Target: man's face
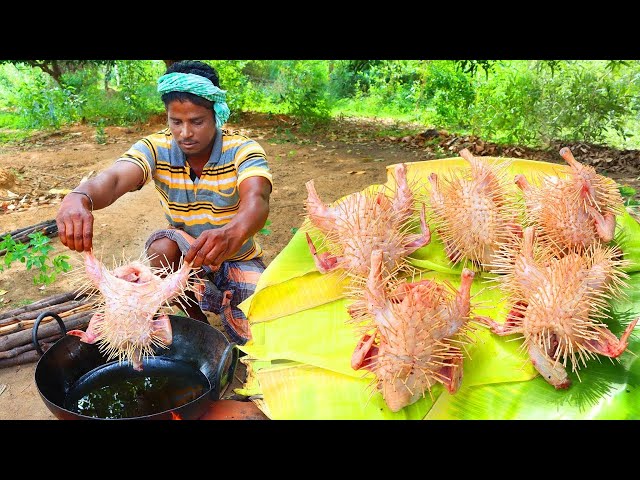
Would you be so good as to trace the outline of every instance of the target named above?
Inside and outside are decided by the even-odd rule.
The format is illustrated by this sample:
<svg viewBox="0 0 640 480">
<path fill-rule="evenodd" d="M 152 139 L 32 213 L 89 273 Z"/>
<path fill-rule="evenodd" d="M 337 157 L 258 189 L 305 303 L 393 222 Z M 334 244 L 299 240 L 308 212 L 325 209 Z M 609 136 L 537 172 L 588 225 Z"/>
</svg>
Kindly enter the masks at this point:
<svg viewBox="0 0 640 480">
<path fill-rule="evenodd" d="M 187 101 L 182 102 L 178 101 L 173 101 L 168 104 L 167 111 L 168 123 L 173 136 L 179 147 L 185 155 L 192 156 L 207 152 L 213 143 L 216 132 L 216 127 L 212 110 Z"/>
</svg>

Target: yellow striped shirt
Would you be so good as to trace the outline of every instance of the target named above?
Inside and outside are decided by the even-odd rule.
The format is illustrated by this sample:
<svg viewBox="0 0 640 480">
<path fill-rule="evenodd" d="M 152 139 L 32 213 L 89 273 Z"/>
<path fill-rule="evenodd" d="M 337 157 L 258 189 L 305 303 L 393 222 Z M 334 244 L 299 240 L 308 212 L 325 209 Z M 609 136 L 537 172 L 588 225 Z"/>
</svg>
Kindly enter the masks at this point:
<svg viewBox="0 0 640 480">
<path fill-rule="evenodd" d="M 225 226 L 239 210 L 239 184 L 247 178 L 254 176 L 266 177 L 272 184 L 272 177 L 266 158 L 265 150 L 255 141 L 243 135 L 234 134 L 218 129 L 210 159 L 204 167 L 200 178 L 193 182 L 190 176 L 190 167 L 184 154 L 173 139 L 170 128 L 145 137 L 137 142 L 116 161 L 130 161 L 142 168 L 144 179 L 143 185 L 153 179 L 166 217 L 171 225 L 184 231 L 197 238 L 204 230 Z M 261 256 L 263 252 L 255 237 L 250 237 L 230 260 L 247 260 Z"/>
</svg>

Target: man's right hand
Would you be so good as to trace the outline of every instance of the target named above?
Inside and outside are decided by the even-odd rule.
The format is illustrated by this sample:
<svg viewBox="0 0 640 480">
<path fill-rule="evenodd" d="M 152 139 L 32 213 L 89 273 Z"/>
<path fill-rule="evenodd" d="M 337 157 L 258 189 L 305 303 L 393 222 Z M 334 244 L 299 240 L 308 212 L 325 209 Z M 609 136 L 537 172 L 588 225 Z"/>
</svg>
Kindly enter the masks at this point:
<svg viewBox="0 0 640 480">
<path fill-rule="evenodd" d="M 78 252 L 89 251 L 92 249 L 93 226 L 94 218 L 91 209 L 91 203 L 87 197 L 83 195 L 75 193 L 68 193 L 62 201 L 56 217 L 56 221 L 58 229 L 58 236 L 61 242 L 69 248 Z"/>
<path fill-rule="evenodd" d="M 118 198 L 141 185 L 143 178 L 143 173 L 140 167 L 130 162 L 117 162 L 94 178 L 82 183 L 77 190 L 86 191 L 91 197 L 91 201 L 87 196 L 77 193 L 70 193 L 65 196 L 61 204 L 56 217 L 59 239 L 67 247 L 78 252 L 88 251 L 92 250 L 94 218 L 91 210 L 98 210 L 109 206 Z"/>
</svg>

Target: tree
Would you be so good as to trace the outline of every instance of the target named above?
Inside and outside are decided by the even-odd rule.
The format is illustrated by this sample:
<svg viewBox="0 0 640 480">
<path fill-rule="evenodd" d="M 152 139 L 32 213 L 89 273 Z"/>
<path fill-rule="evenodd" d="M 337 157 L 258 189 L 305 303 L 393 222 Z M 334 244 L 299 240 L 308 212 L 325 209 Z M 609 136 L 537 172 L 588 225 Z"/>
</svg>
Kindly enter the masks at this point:
<svg viewBox="0 0 640 480">
<path fill-rule="evenodd" d="M 63 88 L 62 76 L 66 73 L 75 72 L 89 65 L 103 65 L 109 68 L 115 64 L 115 60 L 0 60 L 0 64 L 11 64 L 16 65 L 20 64 L 38 68 L 49 75 Z"/>
</svg>

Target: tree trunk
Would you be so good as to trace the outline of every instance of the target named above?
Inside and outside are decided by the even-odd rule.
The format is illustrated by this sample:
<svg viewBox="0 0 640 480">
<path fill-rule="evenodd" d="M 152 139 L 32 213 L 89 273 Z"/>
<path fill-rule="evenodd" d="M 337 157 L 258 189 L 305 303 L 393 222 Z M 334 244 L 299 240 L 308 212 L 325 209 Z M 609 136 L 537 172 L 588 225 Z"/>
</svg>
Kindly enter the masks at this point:
<svg viewBox="0 0 640 480">
<path fill-rule="evenodd" d="M 63 72 L 60 65 L 57 60 L 26 60 L 25 63 L 33 67 L 38 67 L 43 71 L 48 74 L 62 87 L 60 79 Z"/>
<path fill-rule="evenodd" d="M 105 92 L 109 92 L 111 90 L 109 86 L 109 81 L 112 75 L 113 65 L 109 64 L 105 66 L 104 83 L 104 88 Z"/>
</svg>

